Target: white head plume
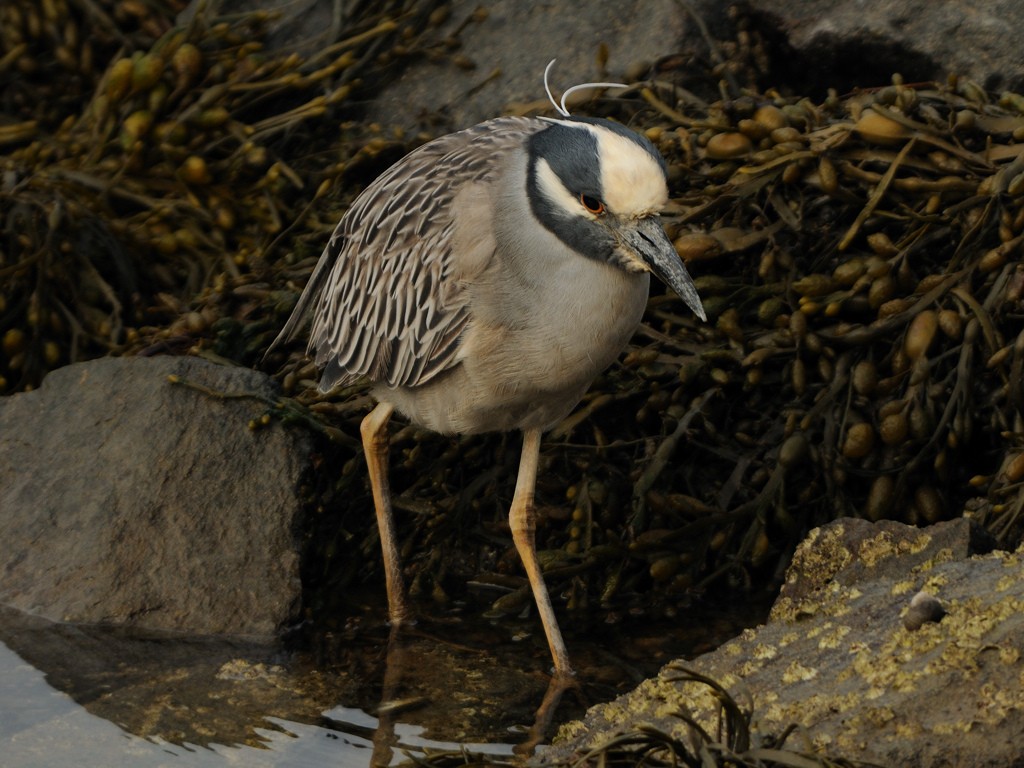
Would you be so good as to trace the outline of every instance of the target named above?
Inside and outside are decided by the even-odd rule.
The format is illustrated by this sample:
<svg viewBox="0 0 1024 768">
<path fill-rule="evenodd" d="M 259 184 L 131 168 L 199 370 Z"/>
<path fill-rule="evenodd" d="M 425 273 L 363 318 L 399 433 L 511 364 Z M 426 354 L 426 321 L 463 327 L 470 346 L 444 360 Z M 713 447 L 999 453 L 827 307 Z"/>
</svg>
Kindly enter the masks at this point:
<svg viewBox="0 0 1024 768">
<path fill-rule="evenodd" d="M 585 88 L 608 87 L 619 87 L 626 88 L 630 86 L 622 83 L 606 82 L 591 82 L 574 85 L 563 92 L 560 102 L 556 102 L 549 84 L 549 74 L 557 59 L 552 59 L 545 68 L 543 78 L 545 90 L 550 100 L 556 111 L 564 117 L 569 117 L 570 113 L 566 105 L 566 100 L 571 93 Z"/>
</svg>

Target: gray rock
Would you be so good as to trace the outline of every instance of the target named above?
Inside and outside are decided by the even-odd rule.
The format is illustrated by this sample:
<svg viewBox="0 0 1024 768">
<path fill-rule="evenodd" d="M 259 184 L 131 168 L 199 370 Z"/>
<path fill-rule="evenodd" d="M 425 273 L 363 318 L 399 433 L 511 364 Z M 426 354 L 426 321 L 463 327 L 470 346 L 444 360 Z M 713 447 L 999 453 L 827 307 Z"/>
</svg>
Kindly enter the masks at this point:
<svg viewBox="0 0 1024 768">
<path fill-rule="evenodd" d="M 555 96 L 574 84 L 619 78 L 640 62 L 652 63 L 663 56 L 676 53 L 691 24 L 684 8 L 673 0 L 601 0 L 585 3 L 524 3 L 507 0 L 454 0 L 449 17 L 434 33 L 439 41 L 454 34 L 460 26 L 458 54 L 475 68 L 465 69 L 446 56 L 434 61 L 423 58 L 405 67 L 398 78 L 384 86 L 368 107 L 367 118 L 410 128 L 424 116 L 441 111 L 449 118 L 445 129 L 458 129 L 507 112 L 513 103 L 547 102 L 541 77 L 550 59 L 559 59 L 551 77 Z M 596 58 L 601 44 L 608 46 L 607 74 L 601 74 Z M 482 20 L 468 22 L 478 7 L 487 13 Z"/>
<path fill-rule="evenodd" d="M 801 728 L 786 745 L 884 765 L 915 766 L 1021 766 L 1024 726 L 1024 677 L 1021 673 L 1024 639 L 1024 551 L 974 555 L 972 526 L 962 520 L 921 529 L 890 523 L 875 525 L 844 518 L 814 531 L 799 549 L 786 586 L 802 583 L 804 568 L 836 577 L 817 580 L 815 589 L 781 598 L 769 622 L 684 665 L 723 683 L 739 703 L 752 703 L 754 739 L 780 735 L 792 723 Z M 557 745 L 538 762 L 554 762 L 607 741 L 610 737 L 648 725 L 688 741 L 687 725 L 672 714 L 687 710 L 710 733 L 716 733 L 718 705 L 707 686 L 674 680 L 679 673 L 666 666 L 660 675 L 611 703 L 591 708 L 584 720 L 562 727 Z M 946 613 L 909 630 L 902 622 L 919 590 L 938 599 Z"/>
<path fill-rule="evenodd" d="M 299 558 L 293 533 L 303 509 L 297 486 L 308 467 L 308 436 L 274 425 L 253 432 L 247 422 L 266 411 L 275 389 L 268 376 L 245 369 L 224 367 L 196 358 L 107 358 L 52 371 L 39 390 L 0 399 L 0 602 L 58 621 L 111 622 L 143 628 L 180 630 L 196 634 L 221 633 L 268 635 L 295 616 L 300 595 Z M 253 392 L 254 398 L 222 399 L 167 381 L 171 373 L 218 392 Z"/>
</svg>

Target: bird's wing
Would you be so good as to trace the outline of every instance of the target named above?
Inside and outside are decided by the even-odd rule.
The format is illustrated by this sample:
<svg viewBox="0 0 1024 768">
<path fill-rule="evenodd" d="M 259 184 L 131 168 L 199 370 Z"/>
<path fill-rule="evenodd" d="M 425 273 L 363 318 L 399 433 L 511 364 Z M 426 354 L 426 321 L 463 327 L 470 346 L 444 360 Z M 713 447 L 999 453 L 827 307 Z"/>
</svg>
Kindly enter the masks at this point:
<svg viewBox="0 0 1024 768">
<path fill-rule="evenodd" d="M 499 169 L 501 154 L 522 145 L 528 136 L 546 126 L 540 120 L 525 118 L 498 118 L 425 144 L 388 169 L 359 196 L 337 225 L 292 315 L 274 344 L 292 337 L 315 301 L 308 348 L 322 372 L 320 386 L 323 391 L 362 376 L 392 386 L 411 386 L 424 383 L 454 364 L 469 316 L 467 291 L 454 274 L 453 234 L 459 212 L 452 203 L 464 185 L 492 181 Z"/>
</svg>

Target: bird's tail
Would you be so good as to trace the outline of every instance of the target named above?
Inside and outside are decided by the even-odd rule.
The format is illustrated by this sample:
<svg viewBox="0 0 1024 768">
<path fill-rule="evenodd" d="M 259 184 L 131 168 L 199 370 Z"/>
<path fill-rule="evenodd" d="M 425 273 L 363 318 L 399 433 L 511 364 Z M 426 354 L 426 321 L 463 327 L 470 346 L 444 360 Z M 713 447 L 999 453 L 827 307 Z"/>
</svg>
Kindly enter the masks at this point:
<svg viewBox="0 0 1024 768">
<path fill-rule="evenodd" d="M 337 247 L 336 238 L 342 237 L 339 233 L 329 241 L 295 306 L 290 316 L 279 333 L 261 358 L 261 365 L 265 362 L 270 354 L 278 347 L 294 338 L 302 326 L 312 306 L 318 299 L 333 265 L 334 259 L 328 257 L 331 252 L 337 253 Z"/>
</svg>

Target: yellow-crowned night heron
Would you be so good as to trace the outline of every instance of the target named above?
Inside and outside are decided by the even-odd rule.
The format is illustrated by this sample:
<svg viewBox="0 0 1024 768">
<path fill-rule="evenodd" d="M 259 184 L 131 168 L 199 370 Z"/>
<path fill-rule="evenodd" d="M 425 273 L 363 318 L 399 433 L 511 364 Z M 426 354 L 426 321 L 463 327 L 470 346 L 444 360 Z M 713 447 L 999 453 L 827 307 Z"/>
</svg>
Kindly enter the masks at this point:
<svg viewBox="0 0 1024 768">
<path fill-rule="evenodd" d="M 294 311 L 275 344 L 294 336 L 308 310 L 313 308 L 309 348 L 321 370 L 321 391 L 365 377 L 378 404 L 363 420 L 361 430 L 382 543 L 391 621 L 398 624 L 409 618 L 393 524 L 387 468 L 387 422 L 395 409 L 417 425 L 442 433 L 523 430 L 524 442 L 510 517 L 511 534 L 531 584 L 558 675 L 571 675 L 569 660 L 536 556 L 533 500 L 541 434 L 564 418 L 579 401 L 593 378 L 615 359 L 637 328 L 647 300 L 650 272 L 666 282 L 702 320 L 705 314 L 691 280 L 658 219 L 668 194 L 664 161 L 647 139 L 609 120 L 570 117 L 564 109 L 560 119 L 503 117 L 430 141 L 395 164 L 365 190 L 341 219 Z"/>
</svg>

